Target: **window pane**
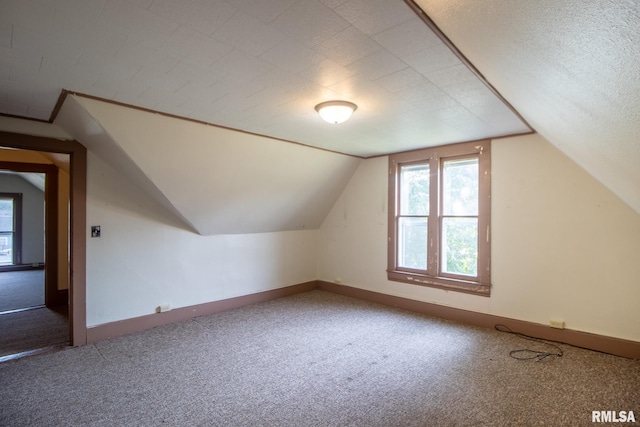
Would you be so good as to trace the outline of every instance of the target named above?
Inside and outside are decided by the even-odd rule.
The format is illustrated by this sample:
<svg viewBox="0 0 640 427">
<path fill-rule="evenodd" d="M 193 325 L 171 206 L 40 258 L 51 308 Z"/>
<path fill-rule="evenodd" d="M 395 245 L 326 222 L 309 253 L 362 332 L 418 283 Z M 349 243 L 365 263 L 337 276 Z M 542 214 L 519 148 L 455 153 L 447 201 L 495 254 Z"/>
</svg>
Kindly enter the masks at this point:
<svg viewBox="0 0 640 427">
<path fill-rule="evenodd" d="M 444 273 L 477 276 L 478 234 L 478 222 L 477 218 L 443 218 L 442 223 L 442 270 Z"/>
<path fill-rule="evenodd" d="M 0 265 L 5 265 L 13 263 L 13 250 L 12 252 L 13 244 L 13 233 L 4 233 L 0 232 Z"/>
<path fill-rule="evenodd" d="M 410 218 L 400 217 L 398 227 L 398 266 L 407 268 L 427 270 L 427 249 L 428 227 L 428 218 Z"/>
<path fill-rule="evenodd" d="M 418 215 L 429 216 L 429 179 L 429 164 L 421 164 L 423 165 L 402 166 L 400 174 L 400 215 Z"/>
<path fill-rule="evenodd" d="M 443 164 L 443 211 L 444 215 L 452 215 L 461 216 L 470 215 L 474 216 L 478 214 L 478 190 L 479 186 L 478 167 L 478 158 L 473 159 L 455 160 L 445 161 Z"/>
<path fill-rule="evenodd" d="M 13 199 L 0 199 L 0 232 L 9 232 L 13 231 L 14 224 L 13 217 Z"/>
</svg>

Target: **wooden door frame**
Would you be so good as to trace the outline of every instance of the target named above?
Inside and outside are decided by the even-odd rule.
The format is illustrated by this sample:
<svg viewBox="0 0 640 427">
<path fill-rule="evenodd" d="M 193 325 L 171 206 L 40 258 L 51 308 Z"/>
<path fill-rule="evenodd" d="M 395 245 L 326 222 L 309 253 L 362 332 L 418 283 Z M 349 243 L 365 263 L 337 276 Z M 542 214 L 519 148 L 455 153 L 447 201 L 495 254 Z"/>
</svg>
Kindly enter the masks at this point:
<svg viewBox="0 0 640 427">
<path fill-rule="evenodd" d="M 70 206 L 69 251 L 70 266 L 68 300 L 69 304 L 69 316 L 70 342 L 72 346 L 84 345 L 87 341 L 86 312 L 86 191 L 87 169 L 87 149 L 75 140 L 65 140 L 0 131 L 0 146 L 26 150 L 67 154 L 70 158 Z M 57 222 L 50 226 L 57 230 Z M 56 238 L 54 245 L 58 244 Z"/>
<path fill-rule="evenodd" d="M 58 250 L 57 252 L 59 234 L 58 225 L 58 207 L 59 203 L 58 198 L 58 168 L 52 164 L 29 163 L 0 161 L 0 169 L 21 172 L 41 173 L 45 175 L 44 203 L 45 207 L 45 266 L 45 306 L 50 307 L 62 305 L 66 305 L 68 300 L 66 291 L 58 291 Z"/>
</svg>

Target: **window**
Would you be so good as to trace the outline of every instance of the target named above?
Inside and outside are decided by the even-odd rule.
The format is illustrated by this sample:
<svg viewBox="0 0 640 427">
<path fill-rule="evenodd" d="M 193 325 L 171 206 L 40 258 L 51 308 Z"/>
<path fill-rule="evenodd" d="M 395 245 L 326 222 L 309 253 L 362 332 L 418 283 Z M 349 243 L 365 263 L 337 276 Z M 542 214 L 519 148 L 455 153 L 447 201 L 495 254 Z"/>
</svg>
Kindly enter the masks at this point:
<svg viewBox="0 0 640 427">
<path fill-rule="evenodd" d="M 0 193 L 0 265 L 12 265 L 21 263 L 21 220 L 22 194 L 18 193 Z"/>
<path fill-rule="evenodd" d="M 490 292 L 490 140 L 429 148 L 391 155 L 389 159 L 389 217 L 388 280 L 398 281 L 488 296 Z"/>
</svg>

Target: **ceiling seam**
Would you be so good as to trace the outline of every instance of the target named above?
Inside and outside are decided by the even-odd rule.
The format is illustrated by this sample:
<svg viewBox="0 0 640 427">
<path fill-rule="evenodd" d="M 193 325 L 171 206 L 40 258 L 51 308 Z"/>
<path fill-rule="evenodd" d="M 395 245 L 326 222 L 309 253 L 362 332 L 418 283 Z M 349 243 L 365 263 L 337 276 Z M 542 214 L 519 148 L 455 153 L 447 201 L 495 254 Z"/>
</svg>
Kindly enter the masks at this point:
<svg viewBox="0 0 640 427">
<path fill-rule="evenodd" d="M 270 139 L 328 152 L 366 160 L 400 153 L 413 151 L 422 149 L 422 148 L 382 154 L 377 154 L 369 156 L 360 156 L 308 145 L 298 142 L 270 136 L 242 130 L 224 126 L 218 125 L 195 119 L 188 118 L 147 108 L 106 99 L 95 96 L 62 89 L 59 97 L 49 119 L 47 120 L 22 116 L 0 113 L 0 116 L 5 117 L 28 120 L 44 123 L 53 124 L 63 105 L 68 95 L 73 95 L 142 111 L 157 114 L 176 119 L 219 128 Z M 525 124 L 529 127 L 530 131 L 483 138 L 476 140 L 458 141 L 441 145 L 447 145 L 470 142 L 474 141 L 499 139 L 533 134 L 537 133 L 527 122 L 522 119 Z M 516 115 L 520 116 L 507 101 L 501 98 L 513 111 Z M 487 81 L 482 77 L 481 78 L 483 83 Z M 498 93 L 497 96 L 502 97 Z"/>
<path fill-rule="evenodd" d="M 426 13 L 420 6 L 416 4 L 414 0 L 403 0 L 436 35 L 467 68 L 502 102 L 533 132 L 537 132 L 512 105 L 502 95 L 485 77 L 461 51 L 457 47 L 444 33 L 430 17 Z"/>
<path fill-rule="evenodd" d="M 4 117 L 17 119 L 26 120 L 43 123 L 51 123 L 49 120 L 36 118 L 32 117 L 17 115 L 5 113 L 0 113 L 0 117 Z"/>
<path fill-rule="evenodd" d="M 398 154 L 406 153 L 423 150 L 426 148 L 435 148 L 445 146 L 475 142 L 490 141 L 494 140 L 535 134 L 538 133 L 534 130 L 530 131 L 503 135 L 470 140 L 464 141 L 453 142 L 434 146 L 425 147 L 402 151 L 385 154 L 379 154 L 366 157 L 363 159 L 370 159 Z"/>
<path fill-rule="evenodd" d="M 53 123 L 65 100 L 68 95 L 73 95 L 81 97 L 141 111 L 156 114 L 175 119 L 228 130 L 238 132 L 245 134 L 297 145 L 313 149 L 347 156 L 362 159 L 367 157 L 341 152 L 324 148 L 309 145 L 295 141 L 243 130 L 211 123 L 197 119 L 193 119 L 173 114 L 121 102 L 107 99 L 96 96 L 63 89 L 49 120 L 33 119 L 48 123 Z"/>
</svg>

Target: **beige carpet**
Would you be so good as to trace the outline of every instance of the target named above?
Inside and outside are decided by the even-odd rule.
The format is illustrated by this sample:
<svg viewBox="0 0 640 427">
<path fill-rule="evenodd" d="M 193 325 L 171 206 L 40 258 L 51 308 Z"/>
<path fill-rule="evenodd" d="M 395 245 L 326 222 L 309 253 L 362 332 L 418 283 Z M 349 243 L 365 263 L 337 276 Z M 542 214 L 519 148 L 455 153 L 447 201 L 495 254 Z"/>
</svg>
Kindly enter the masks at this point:
<svg viewBox="0 0 640 427">
<path fill-rule="evenodd" d="M 519 361 L 508 356 L 512 349 L 546 347 L 497 330 L 476 328 L 393 309 L 322 291 L 314 291 L 244 308 L 195 319 L 81 347 L 0 364 L 0 425 L 41 426 L 358 426 L 591 426 L 592 411 L 608 410 L 640 412 L 640 362 L 563 345 L 563 357 L 549 357 L 541 361 Z"/>
</svg>

